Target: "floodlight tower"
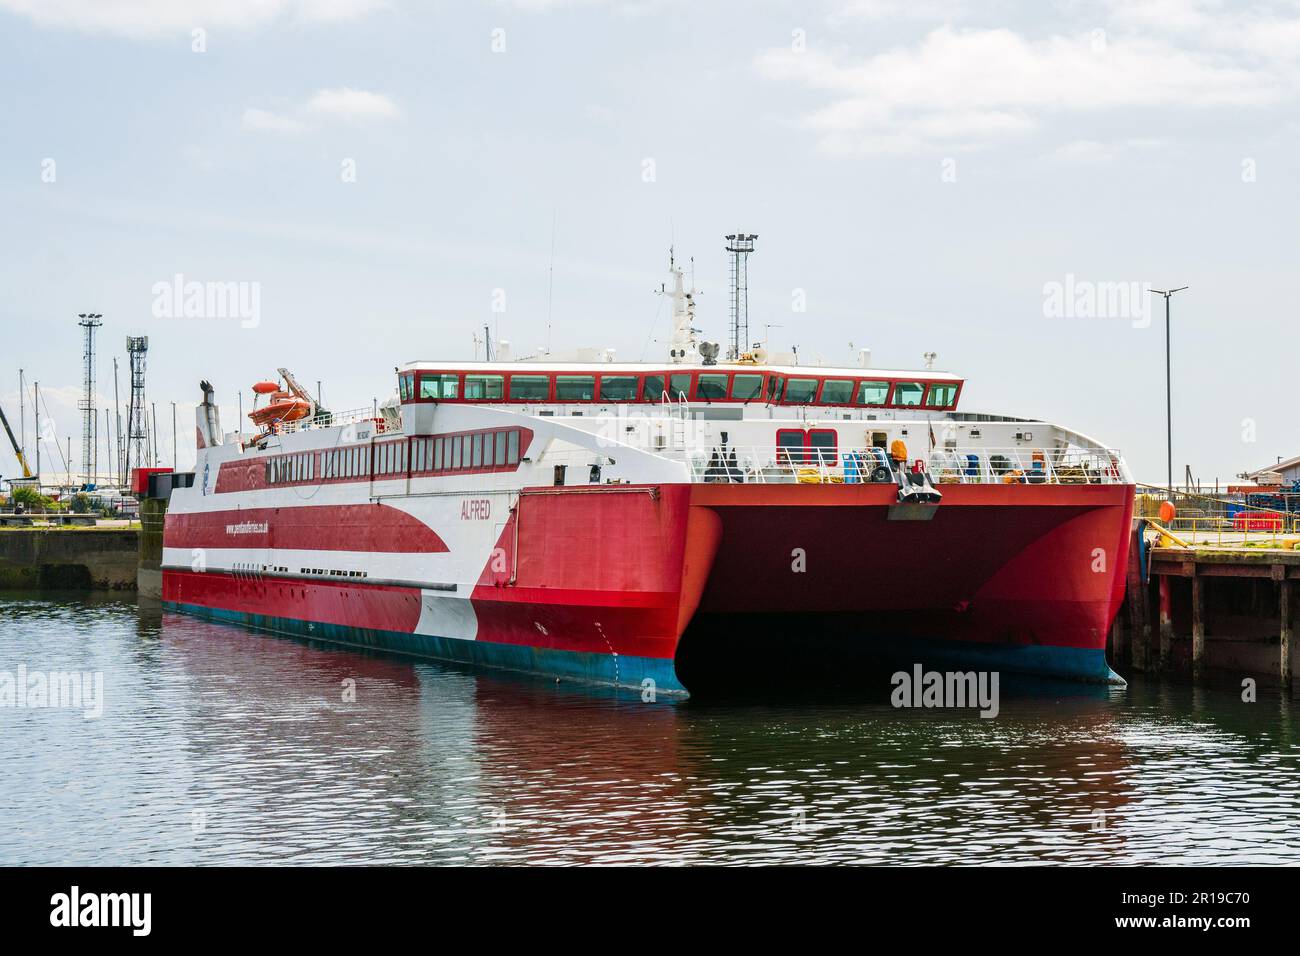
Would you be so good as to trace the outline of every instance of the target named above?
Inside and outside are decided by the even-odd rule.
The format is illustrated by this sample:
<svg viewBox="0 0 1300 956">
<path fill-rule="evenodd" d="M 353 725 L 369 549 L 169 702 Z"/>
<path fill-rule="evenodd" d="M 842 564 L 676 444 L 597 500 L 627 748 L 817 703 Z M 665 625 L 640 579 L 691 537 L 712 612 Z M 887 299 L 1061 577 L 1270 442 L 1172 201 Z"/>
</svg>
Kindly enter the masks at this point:
<svg viewBox="0 0 1300 956">
<path fill-rule="evenodd" d="M 725 236 L 727 240 L 726 250 L 730 256 L 730 329 L 731 341 L 727 359 L 735 361 L 750 347 L 748 319 L 747 264 L 749 254 L 753 251 L 757 235 L 739 232 Z"/>
<path fill-rule="evenodd" d="M 83 414 L 83 442 L 82 455 L 86 486 L 94 485 L 95 481 L 94 473 L 95 467 L 94 454 L 97 447 L 97 435 L 98 417 L 95 402 L 95 347 L 94 342 L 95 330 L 102 325 L 100 314 L 82 313 L 79 317 L 79 325 L 84 331 L 84 347 L 83 352 L 84 372 L 83 376 L 84 390 L 83 398 L 78 405 Z"/>
<path fill-rule="evenodd" d="M 145 406 L 145 371 L 148 342 L 148 336 L 128 336 L 126 340 L 131 376 L 131 388 L 126 439 L 126 460 L 123 473 L 129 482 L 133 459 L 138 467 L 146 467 L 145 443 L 147 436 L 147 414 Z"/>
</svg>

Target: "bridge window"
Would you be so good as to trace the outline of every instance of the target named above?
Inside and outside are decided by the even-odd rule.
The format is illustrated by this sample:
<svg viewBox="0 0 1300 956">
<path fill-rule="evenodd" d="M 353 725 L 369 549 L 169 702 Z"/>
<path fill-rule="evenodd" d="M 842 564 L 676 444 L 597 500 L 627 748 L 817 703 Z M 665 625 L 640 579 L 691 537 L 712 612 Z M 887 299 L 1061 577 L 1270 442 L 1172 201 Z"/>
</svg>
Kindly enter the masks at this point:
<svg viewBox="0 0 1300 956">
<path fill-rule="evenodd" d="M 850 404 L 853 398 L 853 380 L 828 379 L 824 383 L 820 400 L 824 404 Z"/>
<path fill-rule="evenodd" d="M 644 401 L 649 402 L 661 402 L 665 391 L 665 377 L 659 374 L 645 376 L 644 393 Z"/>
<path fill-rule="evenodd" d="M 696 398 L 706 400 L 726 398 L 728 376 L 724 374 L 699 374 L 696 390 Z"/>
<path fill-rule="evenodd" d="M 413 374 L 404 374 L 399 377 L 399 385 L 400 399 L 404 402 L 414 398 L 414 378 Z"/>
<path fill-rule="evenodd" d="M 757 374 L 737 374 L 733 376 L 731 396 L 734 400 L 749 401 L 760 398 L 762 394 L 762 376 Z"/>
<path fill-rule="evenodd" d="M 897 382 L 894 386 L 893 404 L 897 406 L 920 406 L 925 387 L 918 382 Z"/>
<path fill-rule="evenodd" d="M 933 407 L 944 407 L 951 406 L 955 399 L 957 386 L 953 384 L 947 384 L 931 383 L 926 399 L 926 405 Z"/>
<path fill-rule="evenodd" d="M 547 375 L 530 375 L 512 374 L 510 378 L 509 393 L 510 401 L 545 401 L 549 399 L 550 393 L 550 381 Z"/>
<path fill-rule="evenodd" d="M 792 378 L 787 380 L 785 392 L 785 403 L 790 404 L 807 404 L 813 402 L 817 393 L 818 380 L 814 378 Z"/>
<path fill-rule="evenodd" d="M 857 395 L 857 405 L 882 406 L 887 403 L 890 385 L 889 381 L 864 381 L 859 383 Z"/>
<path fill-rule="evenodd" d="M 595 391 L 595 380 L 593 375 L 557 375 L 556 380 L 556 401 L 589 401 L 593 399 Z"/>
<path fill-rule="evenodd" d="M 436 375 L 425 374 L 420 376 L 420 398 L 426 400 L 457 399 L 459 392 L 459 375 L 455 374 Z"/>
<path fill-rule="evenodd" d="M 670 400 L 677 401 L 680 395 L 690 395 L 690 389 L 691 375 L 688 373 L 675 373 L 670 376 L 669 393 Z"/>
<path fill-rule="evenodd" d="M 465 399 L 470 400 L 501 400 L 504 396 L 504 375 L 466 375 L 465 382 Z"/>
<path fill-rule="evenodd" d="M 770 403 L 776 403 L 780 401 L 782 397 L 784 389 L 784 379 L 779 376 L 773 375 L 768 380 L 768 393 L 767 401 Z"/>
<path fill-rule="evenodd" d="M 638 378 L 634 375 L 618 376 L 602 374 L 600 378 L 600 398 L 604 401 L 635 401 L 637 397 Z"/>
</svg>

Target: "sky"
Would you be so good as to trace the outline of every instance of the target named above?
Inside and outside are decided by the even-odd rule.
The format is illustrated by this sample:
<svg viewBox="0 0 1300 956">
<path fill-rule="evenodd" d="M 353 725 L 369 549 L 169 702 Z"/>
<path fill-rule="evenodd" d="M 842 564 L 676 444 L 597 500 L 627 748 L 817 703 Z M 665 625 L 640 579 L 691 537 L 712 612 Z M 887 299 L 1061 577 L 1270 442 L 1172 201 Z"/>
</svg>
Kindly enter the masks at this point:
<svg viewBox="0 0 1300 956">
<path fill-rule="evenodd" d="M 1166 468 L 1164 301 L 1147 290 L 1189 286 L 1172 299 L 1174 469 L 1210 484 L 1300 453 L 1294 406 L 1300 201 L 1300 3 L 1197 0 L 719 2 L 715 0 L 0 0 L 0 404 L 18 429 L 19 373 L 40 384 L 54 432 L 80 462 L 81 312 L 99 312 L 97 404 L 113 405 L 113 357 L 126 401 L 125 335 L 149 335 L 147 397 L 157 408 L 161 459 L 171 464 L 171 402 L 179 407 L 178 465 L 193 463 L 193 411 L 200 379 L 211 380 L 231 429 L 239 393 L 285 366 L 339 410 L 391 395 L 394 365 L 415 359 L 471 359 L 484 324 L 519 352 L 607 346 L 622 360 L 659 360 L 667 352 L 668 307 L 653 291 L 665 280 L 669 247 L 694 267 L 705 339 L 726 340 L 726 232 L 759 234 L 750 263 L 750 330 L 774 348 L 850 365 L 862 347 L 884 368 L 922 368 L 924 352 L 967 380 L 962 408 L 1053 420 L 1122 450 L 1141 481 L 1163 482 Z M 15 457 L 2 445 L 0 475 L 17 474 Z M 29 454 L 35 441 L 29 392 L 25 427 Z M 42 463 L 63 470 L 51 441 Z"/>
</svg>

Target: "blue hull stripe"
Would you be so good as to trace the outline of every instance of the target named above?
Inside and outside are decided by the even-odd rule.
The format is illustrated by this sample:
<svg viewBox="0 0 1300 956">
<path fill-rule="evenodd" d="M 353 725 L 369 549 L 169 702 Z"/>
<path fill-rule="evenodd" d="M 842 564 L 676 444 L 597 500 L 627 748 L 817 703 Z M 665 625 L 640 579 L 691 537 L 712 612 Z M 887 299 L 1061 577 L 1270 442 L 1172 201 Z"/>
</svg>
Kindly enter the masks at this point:
<svg viewBox="0 0 1300 956">
<path fill-rule="evenodd" d="M 1069 680 L 1124 686 L 1127 682 L 1109 666 L 1104 649 L 1084 648 L 1043 645 L 1010 645 L 909 638 L 873 641 L 873 646 L 892 659 L 928 663 L 947 663 L 973 669 L 1016 673 Z"/>
<path fill-rule="evenodd" d="M 282 633 L 341 645 L 402 654 L 428 659 L 449 661 L 591 683 L 643 689 L 645 679 L 653 680 L 655 693 L 685 695 L 686 690 L 677 677 L 672 659 L 653 658 L 558 650 L 475 640 L 452 639 L 425 635 L 311 622 L 168 601 L 162 603 L 165 608 L 265 631 Z"/>
</svg>

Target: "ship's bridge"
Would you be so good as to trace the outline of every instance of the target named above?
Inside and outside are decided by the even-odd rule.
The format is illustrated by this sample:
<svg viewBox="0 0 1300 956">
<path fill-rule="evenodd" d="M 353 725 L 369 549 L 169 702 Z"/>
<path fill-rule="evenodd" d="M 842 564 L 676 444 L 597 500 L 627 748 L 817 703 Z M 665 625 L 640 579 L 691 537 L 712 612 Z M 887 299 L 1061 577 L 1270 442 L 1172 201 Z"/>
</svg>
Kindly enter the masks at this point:
<svg viewBox="0 0 1300 956">
<path fill-rule="evenodd" d="M 400 399 L 403 404 L 438 402 L 496 404 L 654 403 L 685 400 L 692 402 L 893 409 L 917 408 L 932 411 L 955 411 L 965 381 L 949 373 L 798 366 L 764 366 L 740 363 L 666 368 L 647 364 L 591 363 L 453 363 L 414 362 L 398 369 Z"/>
</svg>

